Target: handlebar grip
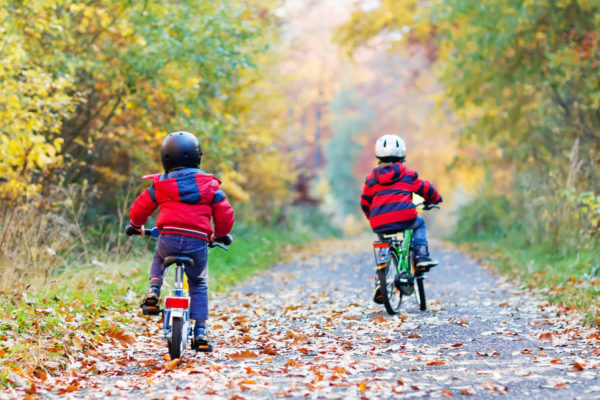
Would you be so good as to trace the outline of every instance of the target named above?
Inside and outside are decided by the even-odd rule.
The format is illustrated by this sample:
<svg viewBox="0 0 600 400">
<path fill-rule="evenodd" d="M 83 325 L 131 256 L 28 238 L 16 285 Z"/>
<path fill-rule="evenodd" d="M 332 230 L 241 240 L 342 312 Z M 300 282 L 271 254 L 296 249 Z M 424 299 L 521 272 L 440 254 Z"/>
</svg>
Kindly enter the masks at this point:
<svg viewBox="0 0 600 400">
<path fill-rule="evenodd" d="M 151 228 L 153 229 L 143 229 L 143 231 L 141 231 L 137 229 L 130 225 L 128 225 L 125 230 L 125 233 L 129 236 L 151 236 L 157 238 L 158 238 L 160 234 L 158 228 L 156 227 Z"/>
<path fill-rule="evenodd" d="M 227 234 L 227 235 L 220 237 L 215 237 L 214 240 L 216 242 L 221 243 L 225 245 L 231 245 L 233 241 L 233 238 L 231 234 Z"/>
<path fill-rule="evenodd" d="M 137 235 L 141 235 L 141 232 L 133 227 L 134 226 L 128 225 L 125 230 L 125 233 L 129 236 Z"/>
</svg>

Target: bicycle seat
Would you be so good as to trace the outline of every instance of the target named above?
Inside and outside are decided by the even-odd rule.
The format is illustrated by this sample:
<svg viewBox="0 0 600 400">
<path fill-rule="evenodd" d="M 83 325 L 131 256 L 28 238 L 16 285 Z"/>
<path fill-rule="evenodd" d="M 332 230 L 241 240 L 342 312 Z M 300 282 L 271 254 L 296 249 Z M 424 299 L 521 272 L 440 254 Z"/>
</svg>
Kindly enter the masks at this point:
<svg viewBox="0 0 600 400">
<path fill-rule="evenodd" d="M 167 256 L 164 260 L 163 265 L 165 268 L 173 264 L 182 264 L 189 267 L 193 267 L 195 263 L 193 259 L 189 257 L 185 256 L 184 256 L 170 255 L 172 256 Z"/>
<path fill-rule="evenodd" d="M 394 239 L 396 238 L 400 235 L 404 235 L 405 231 L 406 230 L 397 230 L 399 231 L 395 231 L 380 233 L 377 234 L 380 241 L 381 240 L 382 241 Z"/>
</svg>

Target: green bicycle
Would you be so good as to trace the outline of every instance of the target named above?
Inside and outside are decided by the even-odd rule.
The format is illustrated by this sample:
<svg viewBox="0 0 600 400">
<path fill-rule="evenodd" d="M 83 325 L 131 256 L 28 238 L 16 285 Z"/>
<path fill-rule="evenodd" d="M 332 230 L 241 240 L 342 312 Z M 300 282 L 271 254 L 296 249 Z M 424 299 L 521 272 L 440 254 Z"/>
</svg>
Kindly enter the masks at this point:
<svg viewBox="0 0 600 400">
<path fill-rule="evenodd" d="M 407 229 L 393 234 L 379 234 L 379 240 L 373 243 L 376 265 L 376 283 L 378 290 L 374 299 L 376 303 L 382 303 L 389 314 L 393 315 L 398 313 L 402 304 L 403 297 L 414 294 L 420 310 L 424 312 L 427 308 L 424 282 L 428 268 L 417 270 L 412 243 L 413 229 Z M 415 207 L 423 206 L 423 210 L 429 210 L 440 207 L 422 202 Z"/>
</svg>

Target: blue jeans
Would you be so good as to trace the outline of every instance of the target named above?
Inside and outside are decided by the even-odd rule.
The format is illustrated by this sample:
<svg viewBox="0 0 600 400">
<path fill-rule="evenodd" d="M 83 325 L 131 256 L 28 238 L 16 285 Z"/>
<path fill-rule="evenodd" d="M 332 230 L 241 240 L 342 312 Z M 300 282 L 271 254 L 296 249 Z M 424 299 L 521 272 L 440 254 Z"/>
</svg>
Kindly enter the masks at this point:
<svg viewBox="0 0 600 400">
<path fill-rule="evenodd" d="M 208 279 L 207 256 L 207 242 L 201 239 L 181 235 L 169 234 L 160 235 L 158 242 L 150 273 L 150 277 L 151 285 L 161 287 L 163 282 L 165 271 L 163 264 L 164 258 L 170 255 L 181 255 L 188 256 L 194 260 L 194 266 L 185 270 L 187 277 L 189 289 L 189 294 L 191 298 L 190 311 L 190 319 L 208 319 Z"/>
<path fill-rule="evenodd" d="M 414 246 L 421 245 L 428 245 L 426 228 L 426 224 L 424 218 L 420 216 L 417 216 L 413 224 L 407 228 L 413 230 L 413 238 L 412 242 Z M 396 231 L 392 232 L 378 233 L 379 240 L 383 240 L 383 235 L 388 234 L 397 233 Z"/>
<path fill-rule="evenodd" d="M 428 246 L 426 227 L 426 224 L 424 218 L 418 215 L 416 219 L 411 228 L 413 231 L 413 246 L 422 245 Z"/>
</svg>

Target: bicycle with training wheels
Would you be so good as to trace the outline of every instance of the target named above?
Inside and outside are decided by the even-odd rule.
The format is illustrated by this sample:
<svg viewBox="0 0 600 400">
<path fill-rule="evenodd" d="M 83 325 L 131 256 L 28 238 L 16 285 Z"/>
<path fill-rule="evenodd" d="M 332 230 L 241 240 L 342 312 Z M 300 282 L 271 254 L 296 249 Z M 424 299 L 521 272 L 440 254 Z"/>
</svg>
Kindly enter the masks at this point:
<svg viewBox="0 0 600 400">
<path fill-rule="evenodd" d="M 169 267 L 174 264 L 175 268 L 174 288 L 170 291 L 170 295 L 164 298 L 164 308 L 142 305 L 142 315 L 155 316 L 161 315 L 163 322 L 163 337 L 167 342 L 168 349 L 171 360 L 181 358 L 190 344 L 192 349 L 203 352 L 212 352 L 211 344 L 194 343 L 193 336 L 193 330 L 189 315 L 190 298 L 188 292 L 184 287 L 184 276 L 186 267 L 190 268 L 194 266 L 194 260 L 186 255 L 169 255 L 163 260 L 164 276 L 167 276 Z M 140 235 L 158 238 L 160 234 L 157 227 L 150 229 L 143 229 L 140 233 L 129 225 L 126 230 L 127 235 Z M 223 244 L 230 245 L 233 240 L 231 234 L 223 237 L 216 238 L 207 245 L 211 248 L 218 247 L 226 251 L 229 249 Z"/>
<path fill-rule="evenodd" d="M 374 299 L 376 303 L 383 304 L 387 312 L 391 315 L 397 314 L 401 308 L 403 297 L 414 294 L 419 309 L 424 312 L 427 308 L 424 282 L 428 268 L 420 269 L 416 267 L 415 256 L 412 243 L 413 235 L 413 229 L 407 229 L 401 232 L 390 234 L 379 234 L 379 239 L 373 243 L 376 266 L 376 274 L 375 283 L 378 288 Z M 423 206 L 423 210 L 439 209 L 438 206 L 426 203 L 420 203 L 416 207 Z"/>
</svg>

